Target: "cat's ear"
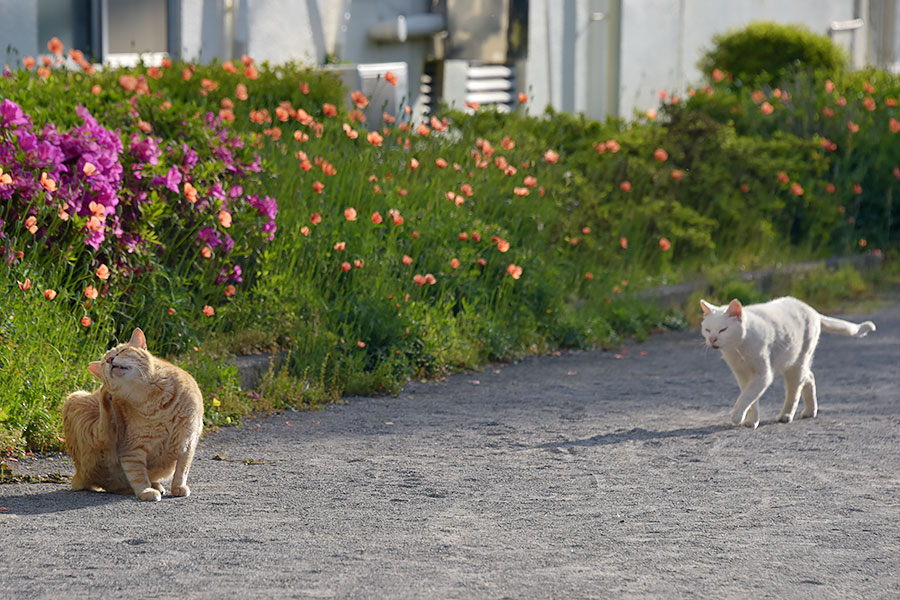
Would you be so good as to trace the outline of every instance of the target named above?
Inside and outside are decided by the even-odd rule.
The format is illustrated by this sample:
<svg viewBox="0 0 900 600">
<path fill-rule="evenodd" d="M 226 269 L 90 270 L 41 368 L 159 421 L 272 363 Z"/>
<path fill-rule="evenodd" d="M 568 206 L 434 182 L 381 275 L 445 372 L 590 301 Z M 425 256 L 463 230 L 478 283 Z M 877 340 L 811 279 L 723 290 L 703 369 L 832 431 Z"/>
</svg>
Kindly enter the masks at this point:
<svg viewBox="0 0 900 600">
<path fill-rule="evenodd" d="M 100 378 L 101 376 L 101 361 L 93 361 L 88 364 L 88 369 L 95 377 Z"/>
<path fill-rule="evenodd" d="M 726 312 L 727 316 L 738 319 L 741 319 L 742 315 L 742 306 L 739 300 L 733 299 L 729 304 Z"/>
<path fill-rule="evenodd" d="M 147 351 L 147 346 L 146 339 L 144 334 L 140 328 L 135 328 L 129 342 L 130 345 L 140 348 Z"/>
<path fill-rule="evenodd" d="M 704 316 L 708 316 L 712 312 L 713 306 L 704 300 L 702 298 L 700 301 L 701 308 Z"/>
</svg>

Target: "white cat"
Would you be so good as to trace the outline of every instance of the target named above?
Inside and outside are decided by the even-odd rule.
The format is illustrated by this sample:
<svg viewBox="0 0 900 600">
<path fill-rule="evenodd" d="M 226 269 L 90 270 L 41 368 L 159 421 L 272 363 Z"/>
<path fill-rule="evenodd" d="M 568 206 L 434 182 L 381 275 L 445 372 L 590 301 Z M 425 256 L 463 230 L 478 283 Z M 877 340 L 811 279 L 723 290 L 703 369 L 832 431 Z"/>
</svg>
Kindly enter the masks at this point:
<svg viewBox="0 0 900 600">
<path fill-rule="evenodd" d="M 766 303 L 744 306 L 736 299 L 721 308 L 700 300 L 704 316 L 701 326 L 703 335 L 709 347 L 720 350 L 738 382 L 741 392 L 732 409 L 731 418 L 733 423 L 755 428 L 759 425 L 758 400 L 772 383 L 775 374 L 783 374 L 786 391 L 784 405 L 778 417 L 778 421 L 789 422 L 793 419 L 801 394 L 804 401 L 803 418 L 817 416 L 817 403 L 815 381 L 811 368 L 814 353 L 821 331 L 857 337 L 863 337 L 877 328 L 870 320 L 860 324 L 822 315 L 808 305 L 793 297 L 783 297 Z"/>
</svg>

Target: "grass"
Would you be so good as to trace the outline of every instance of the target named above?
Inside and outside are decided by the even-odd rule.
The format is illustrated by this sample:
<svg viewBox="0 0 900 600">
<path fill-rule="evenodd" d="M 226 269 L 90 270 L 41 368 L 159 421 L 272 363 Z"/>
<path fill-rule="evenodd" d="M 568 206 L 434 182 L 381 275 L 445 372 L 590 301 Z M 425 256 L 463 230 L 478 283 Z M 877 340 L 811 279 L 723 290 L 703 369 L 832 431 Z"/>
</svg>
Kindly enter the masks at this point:
<svg viewBox="0 0 900 600">
<path fill-rule="evenodd" d="M 890 262 L 895 250 L 889 205 L 875 204 L 893 185 L 881 163 L 893 156 L 887 129 L 877 130 L 892 112 L 874 113 L 862 134 L 878 137 L 879 156 L 823 153 L 819 131 L 784 133 L 761 121 L 750 134 L 716 112 L 729 105 L 744 119 L 766 119 L 748 97 L 722 86 L 683 102 L 667 99 L 656 120 L 594 122 L 576 116 L 443 112 L 420 127 L 400 113 L 397 122 L 375 127 L 382 107 L 345 108 L 344 92 L 326 75 L 294 65 L 260 65 L 255 79 L 216 63 L 88 74 L 54 71 L 46 78 L 22 71 L 0 82 L 0 95 L 18 101 L 39 127 L 51 121 L 63 132 L 80 123 L 68 107 L 81 104 L 124 141 L 123 170 L 143 169 L 143 179 L 125 177 L 114 214 L 122 226 L 139 233 L 146 243 L 127 250 L 112 234 L 96 250 L 82 245 L 86 215 L 58 222 L 56 198 L 35 183 L 41 169 L 8 131 L 2 141 L 14 149 L 0 165 L 19 180 L 31 177 L 39 202 L 13 194 L 1 213 L 5 280 L 0 281 L 0 368 L 11 375 L 0 380 L 0 448 L 59 448 L 59 408 L 67 392 L 95 385 L 83 367 L 138 325 L 146 331 L 152 351 L 173 358 L 196 377 L 204 392 L 208 426 L 235 424 L 252 411 L 313 408 L 353 394 L 395 394 L 406 381 L 562 347 L 614 347 L 627 337 L 645 337 L 658 327 L 683 327 L 694 311 L 673 314 L 638 299 L 634 291 L 709 274 L 718 279 L 713 294 L 756 300 L 767 296 L 731 276 L 738 270 L 853 251 L 878 243 Z M 866 297 L 881 281 L 825 271 L 780 285 L 821 307 Z M 287 351 L 282 370 L 271 370 L 258 391 L 243 390 L 229 357 L 236 353 Z M 135 148 L 153 137 L 161 149 L 158 165 L 137 160 Z M 204 228 L 235 240 L 233 250 L 200 239 Z M 266 196 L 277 199 L 277 230 L 269 240 L 271 206 L 258 203 Z M 149 183 L 174 169 L 183 177 L 177 186 Z M 76 173 L 71 184 L 92 193 L 93 181 Z M 878 80 L 885 95 L 900 89 L 896 80 Z M 197 167 L 183 168 L 190 149 L 197 151 Z M 774 115 L 782 120 L 792 108 L 784 102 Z M 88 284 L 100 290 L 97 298 L 85 298 Z M 109 266 L 110 279 L 99 279 L 100 265 Z M 855 181 L 864 181 L 866 192 L 851 191 Z M 887 210 L 887 223 L 869 216 Z M 45 299 L 43 289 L 56 290 L 56 299 Z M 29 230 L 27 216 L 36 216 L 35 231 Z M 199 196 L 188 199 L 188 180 Z"/>
</svg>

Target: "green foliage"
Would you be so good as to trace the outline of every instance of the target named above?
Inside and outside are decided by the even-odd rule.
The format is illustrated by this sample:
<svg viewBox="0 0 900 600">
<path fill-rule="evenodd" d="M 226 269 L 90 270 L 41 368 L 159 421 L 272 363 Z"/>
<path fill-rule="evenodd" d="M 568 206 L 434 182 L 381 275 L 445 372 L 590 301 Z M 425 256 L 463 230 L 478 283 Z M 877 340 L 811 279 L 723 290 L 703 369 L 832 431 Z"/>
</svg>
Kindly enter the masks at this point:
<svg viewBox="0 0 900 600">
<path fill-rule="evenodd" d="M 771 22 L 755 22 L 742 29 L 718 35 L 713 38 L 713 48 L 706 53 L 698 65 L 702 72 L 710 77 L 715 68 L 753 85 L 767 84 L 776 85 L 786 75 L 799 70 L 823 70 L 834 76 L 847 64 L 846 52 L 827 36 L 811 32 L 804 25 L 788 25 Z"/>
<path fill-rule="evenodd" d="M 16 98 L 39 126 L 53 120 L 61 130 L 79 124 L 70 107 L 80 104 L 125 139 L 148 128 L 170 152 L 163 160 L 178 161 L 188 147 L 205 149 L 194 176 L 202 196 L 217 182 L 232 190 L 235 176 L 210 150 L 220 135 L 232 138 L 246 160 L 258 156 L 262 171 L 248 176 L 247 185 L 279 201 L 275 238 L 262 244 L 259 233 L 267 221 L 252 211 L 235 211 L 231 228 L 216 221 L 210 225 L 236 239 L 234 263 L 243 266 L 243 281 L 221 281 L 222 255 L 204 256 L 192 207 L 171 191 L 153 190 L 142 232 L 155 248 L 140 259 L 40 243 L 17 215 L 2 225 L 4 250 L 22 251 L 5 262 L 0 315 L 12 315 L 1 327 L 3 371 L 14 375 L 0 380 L 1 447 L 54 445 L 60 403 L 68 392 L 96 385 L 82 367 L 137 325 L 146 330 L 154 353 L 172 357 L 198 379 L 205 395 L 207 425 L 233 425 L 252 411 L 313 407 L 348 394 L 397 393 L 406 381 L 561 347 L 613 347 L 629 336 L 644 337 L 655 328 L 683 326 L 683 321 L 635 298 L 633 290 L 690 278 L 712 270 L 725 271 L 721 291 L 751 302 L 758 298 L 733 275 L 735 271 L 789 260 L 871 250 L 895 253 L 900 225 L 893 203 L 900 154 L 890 124 L 900 87 L 896 77 L 877 72 L 839 76 L 826 93 L 821 74 L 795 74 L 790 87 L 752 90 L 722 82 L 662 106 L 657 120 L 598 122 L 552 111 L 540 118 L 481 109 L 472 114 L 445 111 L 422 130 L 399 114 L 397 123 L 380 126 L 382 107 L 346 109 L 346 95 L 332 76 L 295 65 L 260 65 L 250 78 L 241 66 L 175 64 L 162 69 L 116 70 L 93 74 L 54 72 L 46 80 L 21 72 L 0 82 L 0 96 Z M 288 351 L 281 370 L 272 369 L 257 392 L 242 391 L 228 356 L 234 353 Z M 114 268 L 102 286 L 94 271 L 100 261 Z M 85 302 L 84 288 L 91 283 L 102 288 L 98 298 Z M 150 93 L 127 89 L 130 74 Z M 208 119 L 223 119 L 222 132 L 213 134 Z M 126 276 L 122 264 L 141 269 L 139 276 Z M 41 297 L 47 287 L 59 292 L 52 302 Z M 15 282 L 28 278 L 35 287 L 23 291 Z M 857 123 L 860 131 L 848 133 L 847 120 Z"/>
</svg>

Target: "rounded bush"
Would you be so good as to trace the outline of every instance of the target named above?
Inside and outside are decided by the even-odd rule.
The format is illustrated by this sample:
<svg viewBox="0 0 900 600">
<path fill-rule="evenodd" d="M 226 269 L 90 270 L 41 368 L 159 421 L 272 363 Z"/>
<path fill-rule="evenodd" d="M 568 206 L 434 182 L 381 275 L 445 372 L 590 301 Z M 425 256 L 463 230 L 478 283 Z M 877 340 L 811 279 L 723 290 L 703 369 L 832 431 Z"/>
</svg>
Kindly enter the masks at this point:
<svg viewBox="0 0 900 600">
<path fill-rule="evenodd" d="M 711 76 L 714 70 L 718 69 L 742 80 L 773 84 L 790 72 L 796 70 L 823 70 L 828 73 L 840 71 L 847 62 L 847 53 L 827 36 L 814 33 L 802 25 L 789 25 L 770 22 L 755 22 L 742 29 L 713 37 L 713 48 L 706 53 L 698 65 L 704 74 Z"/>
</svg>

